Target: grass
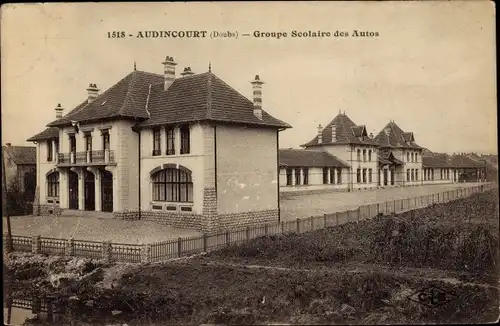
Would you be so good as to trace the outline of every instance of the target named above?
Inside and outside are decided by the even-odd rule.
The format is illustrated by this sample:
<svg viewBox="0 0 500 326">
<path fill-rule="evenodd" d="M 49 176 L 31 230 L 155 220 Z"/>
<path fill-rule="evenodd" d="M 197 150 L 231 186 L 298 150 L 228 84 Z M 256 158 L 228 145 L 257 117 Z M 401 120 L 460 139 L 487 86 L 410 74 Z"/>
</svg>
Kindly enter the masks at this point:
<svg viewBox="0 0 500 326">
<path fill-rule="evenodd" d="M 471 323 L 493 322 L 498 318 L 498 276 L 496 272 L 498 263 L 498 195 L 493 191 L 395 216 L 380 216 L 374 219 L 304 234 L 256 239 L 249 243 L 231 246 L 201 257 L 160 264 L 145 264 L 136 266 L 116 278 L 114 288 L 95 287 L 95 280 L 72 284 L 64 289 L 52 290 L 61 297 L 78 296 L 78 314 L 72 318 L 82 325 L 100 325 L 124 321 L 129 325 L 195 324 L 209 323 L 222 324 L 259 324 L 282 323 L 305 324 L 378 324 Z M 441 289 L 450 300 L 442 305 L 431 307 L 409 300 L 422 290 L 434 287 Z M 85 307 L 89 299 L 97 303 L 91 312 Z M 121 310 L 121 315 L 110 316 L 110 310 Z"/>
</svg>

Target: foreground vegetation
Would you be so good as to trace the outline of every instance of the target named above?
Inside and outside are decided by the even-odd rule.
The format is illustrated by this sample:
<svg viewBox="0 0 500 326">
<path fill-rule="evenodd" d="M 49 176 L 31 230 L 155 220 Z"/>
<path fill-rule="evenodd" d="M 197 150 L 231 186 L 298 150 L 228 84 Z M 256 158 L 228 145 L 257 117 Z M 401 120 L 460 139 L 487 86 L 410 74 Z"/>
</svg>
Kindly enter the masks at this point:
<svg viewBox="0 0 500 326">
<path fill-rule="evenodd" d="M 466 323 L 493 322 L 498 316 L 498 278 L 496 273 L 498 262 L 498 195 L 493 191 L 486 193 L 396 216 L 380 216 L 371 220 L 303 234 L 257 239 L 249 243 L 230 247 L 207 255 L 163 264 L 124 265 L 72 258 L 43 258 L 27 254 L 12 254 L 7 261 L 8 283 L 12 295 L 37 296 L 50 294 L 63 306 L 74 307 L 71 319 L 77 320 L 79 325 L 100 325 L 125 321 L 129 325 L 196 324 L 208 323 L 239 324 L 268 324 L 272 323 L 317 324 Z M 446 299 L 439 305 L 430 306 L 418 300 L 418 293 L 437 287 Z M 29 324 L 43 324 L 39 319 Z"/>
</svg>

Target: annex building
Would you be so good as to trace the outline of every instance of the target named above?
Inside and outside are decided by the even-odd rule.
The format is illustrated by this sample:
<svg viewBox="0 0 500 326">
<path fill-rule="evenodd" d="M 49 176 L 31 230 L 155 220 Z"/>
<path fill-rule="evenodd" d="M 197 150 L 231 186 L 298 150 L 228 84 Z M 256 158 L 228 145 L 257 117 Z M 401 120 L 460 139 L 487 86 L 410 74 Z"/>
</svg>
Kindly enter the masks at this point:
<svg viewBox="0 0 500 326">
<path fill-rule="evenodd" d="M 249 100 L 210 71 L 195 75 L 188 66 L 178 77 L 174 58 L 167 56 L 164 62 L 164 75 L 134 70 L 101 94 L 96 84 L 89 84 L 87 99 L 64 115 L 61 104 L 56 107 L 56 119 L 48 124 L 46 129 L 27 140 L 37 143 L 37 190 L 35 214 L 59 213 L 64 210 L 108 212 L 119 218 L 155 220 L 179 227 L 193 228 L 206 231 L 276 221 L 279 213 L 278 150 L 279 132 L 291 126 L 269 114 L 262 106 L 262 82 L 257 74 L 252 82 L 253 99 Z"/>
<path fill-rule="evenodd" d="M 368 134 L 366 126 L 356 124 L 342 111 L 324 127 L 319 125 L 315 136 L 308 142 L 302 145 L 302 149 L 280 149 L 280 187 L 282 193 L 289 193 L 307 191 L 349 191 L 378 188 L 415 186 L 427 184 L 486 181 L 486 165 L 463 154 L 450 155 L 438 153 L 433 153 L 417 144 L 414 132 L 404 131 L 392 120 L 376 135 Z"/>
</svg>

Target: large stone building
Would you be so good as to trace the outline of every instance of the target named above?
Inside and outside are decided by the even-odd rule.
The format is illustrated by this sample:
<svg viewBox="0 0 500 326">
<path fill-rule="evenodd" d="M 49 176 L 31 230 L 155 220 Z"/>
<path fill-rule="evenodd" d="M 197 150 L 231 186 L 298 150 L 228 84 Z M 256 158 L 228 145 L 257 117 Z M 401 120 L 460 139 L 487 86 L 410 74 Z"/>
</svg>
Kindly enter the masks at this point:
<svg viewBox="0 0 500 326">
<path fill-rule="evenodd" d="M 280 131 L 290 127 L 287 123 L 273 117 L 262 108 L 262 82 L 257 75 L 253 83 L 253 102 L 247 99 L 210 71 L 196 75 L 186 67 L 180 77 L 176 76 L 174 59 L 168 56 L 164 62 L 164 75 L 135 70 L 100 95 L 96 84 L 89 84 L 87 99 L 63 117 L 61 105 L 56 108 L 56 120 L 48 124 L 48 128 L 29 139 L 37 143 L 37 178 L 39 186 L 38 206 L 41 214 L 63 209 L 112 212 L 118 218 L 157 220 L 174 226 L 208 230 L 277 221 L 279 217 L 278 139 Z"/>
<path fill-rule="evenodd" d="M 375 136 L 367 134 L 365 125 L 357 125 L 344 112 L 340 112 L 325 128 L 319 126 L 317 134 L 312 140 L 301 146 L 305 149 L 280 149 L 280 185 L 282 193 L 297 193 L 303 191 L 347 191 L 378 188 L 414 186 L 427 184 L 453 183 L 471 181 L 486 181 L 486 165 L 470 155 L 452 155 L 433 153 L 417 144 L 414 132 L 405 132 L 392 120 Z"/>
</svg>

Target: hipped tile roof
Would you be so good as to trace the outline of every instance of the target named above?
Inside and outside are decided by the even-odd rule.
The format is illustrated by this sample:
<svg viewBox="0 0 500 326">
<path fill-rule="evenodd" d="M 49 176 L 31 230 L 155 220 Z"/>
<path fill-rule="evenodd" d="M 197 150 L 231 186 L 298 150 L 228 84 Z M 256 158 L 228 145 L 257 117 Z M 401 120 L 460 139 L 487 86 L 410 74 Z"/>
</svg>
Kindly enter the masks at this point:
<svg viewBox="0 0 500 326">
<path fill-rule="evenodd" d="M 315 146 L 320 146 L 326 144 L 360 144 L 377 146 L 377 144 L 371 139 L 368 136 L 364 125 L 357 125 L 344 113 L 339 113 L 330 123 L 326 125 L 321 132 L 322 138 L 322 142 L 318 144 L 318 134 L 313 139 L 302 146 L 306 147 Z M 333 140 L 332 133 L 333 133 L 332 126 L 335 126 L 335 140 Z"/>
<path fill-rule="evenodd" d="M 47 128 L 41 132 L 27 139 L 27 141 L 34 141 L 45 140 L 49 139 L 58 138 L 59 134 L 58 128 L 56 127 L 49 127 Z"/>
<path fill-rule="evenodd" d="M 279 149 L 279 163 L 281 167 L 342 167 L 346 168 L 349 167 L 347 163 L 343 162 L 342 160 L 331 154 L 327 152 L 321 151 L 312 150 L 294 149 Z"/>
<path fill-rule="evenodd" d="M 397 159 L 391 151 L 384 150 L 380 152 L 379 159 L 379 164 L 388 164 L 392 165 L 393 164 L 398 165 L 402 165 L 404 164 L 401 160 Z"/>
<path fill-rule="evenodd" d="M 117 118 L 129 118 L 141 121 L 140 126 L 150 126 L 166 124 L 173 124 L 206 120 L 229 123 L 235 123 L 274 128 L 278 129 L 291 128 L 289 124 L 273 117 L 263 110 L 261 120 L 253 114 L 253 103 L 228 85 L 211 72 L 177 78 L 168 89 L 164 91 L 164 76 L 140 71 L 133 71 L 90 103 L 86 100 L 62 118 L 49 123 L 49 127 L 70 125 L 72 121 L 87 123 L 104 119 Z"/>
<path fill-rule="evenodd" d="M 421 149 L 423 148 L 416 144 L 414 136 L 412 132 L 404 132 L 395 122 L 391 121 L 373 138 L 378 144 L 378 145 L 382 147 L 395 148 L 406 148 Z"/>
<path fill-rule="evenodd" d="M 3 146 L 3 150 L 8 154 L 14 163 L 18 165 L 22 164 L 27 165 L 36 165 L 36 147 L 32 146 Z"/>
</svg>

